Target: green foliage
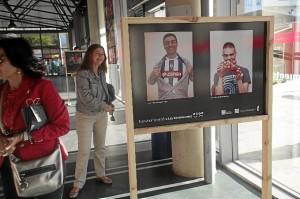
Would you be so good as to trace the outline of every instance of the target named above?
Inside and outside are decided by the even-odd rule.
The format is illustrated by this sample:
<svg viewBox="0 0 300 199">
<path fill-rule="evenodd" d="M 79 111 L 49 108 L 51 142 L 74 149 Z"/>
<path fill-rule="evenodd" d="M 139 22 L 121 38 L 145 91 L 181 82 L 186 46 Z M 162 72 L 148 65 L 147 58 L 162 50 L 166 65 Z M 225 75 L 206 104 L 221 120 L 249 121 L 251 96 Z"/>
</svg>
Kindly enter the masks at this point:
<svg viewBox="0 0 300 199">
<path fill-rule="evenodd" d="M 56 35 L 57 36 L 49 35 L 43 35 L 41 36 L 42 40 L 42 46 L 57 46 L 58 44 L 58 36 Z"/>
<path fill-rule="evenodd" d="M 284 79 L 279 79 L 273 78 L 273 85 L 281 83 L 285 83 L 287 81 Z"/>
<path fill-rule="evenodd" d="M 24 39 L 26 39 L 31 45 L 32 46 L 59 46 L 59 40 L 58 35 L 43 35 L 42 34 L 41 39 L 39 35 L 23 35 Z"/>
<path fill-rule="evenodd" d="M 28 35 L 23 35 L 23 38 L 28 41 L 31 46 L 40 46 L 40 39 L 39 35 L 32 35 L 28 36 L 30 35 L 26 36 Z"/>
</svg>

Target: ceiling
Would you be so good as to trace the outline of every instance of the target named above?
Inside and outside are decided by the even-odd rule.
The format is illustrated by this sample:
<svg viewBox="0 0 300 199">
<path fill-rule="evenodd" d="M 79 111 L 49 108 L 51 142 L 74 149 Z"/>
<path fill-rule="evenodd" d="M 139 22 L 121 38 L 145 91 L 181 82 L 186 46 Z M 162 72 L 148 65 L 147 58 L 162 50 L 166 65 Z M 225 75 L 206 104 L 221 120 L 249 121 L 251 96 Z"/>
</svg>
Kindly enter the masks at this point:
<svg viewBox="0 0 300 199">
<path fill-rule="evenodd" d="M 87 9 L 87 0 L 0 0 L 0 31 L 4 32 L 9 31 L 35 31 L 40 30 L 67 31 L 70 25 L 73 21 L 74 13 L 77 12 L 82 14 L 86 13 Z M 138 13 L 143 8 L 142 5 L 145 5 L 144 9 L 148 10 L 164 2 L 164 0 L 127 0 L 127 6 L 129 11 L 136 7 L 132 13 L 134 13 L 134 16 L 141 16 Z M 17 28 L 13 30 L 8 29 L 8 25 L 12 22 L 16 24 Z"/>
<path fill-rule="evenodd" d="M 9 23 L 13 20 L 17 27 L 15 30 L 54 30 L 58 31 L 63 30 L 67 30 L 70 23 L 72 23 L 73 13 L 78 9 L 86 9 L 86 0 L 0 0 L 0 30 L 4 31 L 7 30 Z"/>
</svg>

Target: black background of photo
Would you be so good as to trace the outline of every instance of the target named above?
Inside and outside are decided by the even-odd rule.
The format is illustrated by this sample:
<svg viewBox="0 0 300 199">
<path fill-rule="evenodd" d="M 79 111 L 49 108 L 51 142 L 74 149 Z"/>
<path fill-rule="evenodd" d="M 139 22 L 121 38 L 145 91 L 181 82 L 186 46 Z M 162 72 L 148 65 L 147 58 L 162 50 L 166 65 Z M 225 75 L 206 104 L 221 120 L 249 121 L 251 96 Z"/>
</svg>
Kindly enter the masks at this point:
<svg viewBox="0 0 300 199">
<path fill-rule="evenodd" d="M 266 50 L 267 22 L 264 21 L 260 22 L 230 22 L 226 23 L 222 22 L 205 23 L 169 24 L 129 24 L 130 63 L 131 67 L 131 77 L 133 106 L 134 128 L 138 128 L 176 124 L 215 120 L 251 116 L 265 115 L 266 68 Z M 194 97 L 191 98 L 166 100 L 147 102 L 147 79 L 146 72 L 145 47 L 144 32 L 181 32 L 183 31 L 193 32 L 193 60 L 192 62 L 194 74 L 193 80 L 194 86 Z M 211 96 L 210 91 L 211 87 L 210 82 L 210 31 L 228 31 L 231 30 L 253 30 L 253 54 L 252 61 L 253 65 L 252 70 L 252 92 L 238 94 L 218 96 Z M 184 116 L 192 114 L 192 118 L 180 119 L 174 119 L 174 117 Z M 164 121 L 153 121 L 160 118 Z M 235 109 L 239 109 L 239 113 L 235 113 Z M 227 113 L 223 115 L 221 114 L 222 110 Z M 203 117 L 198 115 L 203 112 Z M 162 42 L 160 40 L 152 42 Z"/>
</svg>

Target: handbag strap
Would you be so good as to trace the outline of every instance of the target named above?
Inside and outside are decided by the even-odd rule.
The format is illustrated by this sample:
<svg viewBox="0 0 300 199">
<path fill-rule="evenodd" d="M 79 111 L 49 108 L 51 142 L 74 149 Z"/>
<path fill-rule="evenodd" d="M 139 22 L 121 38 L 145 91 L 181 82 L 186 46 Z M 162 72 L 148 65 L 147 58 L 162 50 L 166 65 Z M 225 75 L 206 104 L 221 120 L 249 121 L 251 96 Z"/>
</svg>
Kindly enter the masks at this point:
<svg viewBox="0 0 300 199">
<path fill-rule="evenodd" d="M 102 74 L 101 73 L 99 74 L 101 83 L 104 90 L 107 96 L 107 104 L 111 104 L 110 99 L 110 97 L 108 91 L 106 90 L 102 80 Z M 107 89 L 107 86 L 106 87 Z"/>
<path fill-rule="evenodd" d="M 2 121 L 2 107 L 4 92 L 4 87 L 3 87 L 0 99 L 0 128 L 3 134 L 5 132 Z"/>
<path fill-rule="evenodd" d="M 101 73 L 100 75 L 100 80 L 104 90 L 105 90 L 105 92 L 107 96 L 107 104 L 111 105 L 113 103 L 111 102 L 110 101 L 110 97 L 108 91 L 106 91 L 103 83 Z M 110 118 L 111 121 L 115 121 L 115 116 L 114 118 L 113 112 L 110 112 L 111 117 Z M 107 88 L 107 85 L 106 86 Z"/>
</svg>

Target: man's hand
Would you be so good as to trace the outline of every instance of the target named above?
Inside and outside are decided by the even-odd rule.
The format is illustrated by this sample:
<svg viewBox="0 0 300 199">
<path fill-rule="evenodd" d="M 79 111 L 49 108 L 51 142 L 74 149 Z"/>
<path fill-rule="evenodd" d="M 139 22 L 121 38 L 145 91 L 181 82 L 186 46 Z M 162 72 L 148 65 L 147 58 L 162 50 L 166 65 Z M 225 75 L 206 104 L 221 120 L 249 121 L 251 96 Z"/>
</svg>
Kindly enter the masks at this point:
<svg viewBox="0 0 300 199">
<path fill-rule="evenodd" d="M 154 85 L 159 77 L 161 77 L 161 72 L 160 68 L 155 67 L 155 69 L 154 67 L 148 79 L 148 83 L 151 85 Z"/>
<path fill-rule="evenodd" d="M 225 61 L 223 63 L 223 67 L 225 71 L 230 71 L 232 66 L 232 64 L 230 60 Z"/>
<path fill-rule="evenodd" d="M 231 63 L 231 65 L 230 70 L 233 71 L 231 72 L 235 74 L 238 68 L 238 67 L 235 60 L 234 59 Z"/>
<path fill-rule="evenodd" d="M 235 60 L 233 60 L 231 64 L 231 69 L 230 69 L 235 76 L 236 78 L 236 80 L 241 80 L 243 78 L 243 74 L 240 69 L 240 67 L 238 67 Z"/>
<path fill-rule="evenodd" d="M 236 80 L 240 80 L 243 79 L 243 74 L 240 69 L 240 67 L 237 67 L 237 68 L 234 73 L 236 78 Z"/>
<path fill-rule="evenodd" d="M 161 70 L 156 68 L 154 69 L 153 70 L 151 76 L 155 76 L 153 77 L 157 78 L 161 76 Z"/>
<path fill-rule="evenodd" d="M 223 62 L 219 64 L 217 70 L 217 74 L 219 77 L 223 77 L 224 76 L 224 72 L 225 70 Z"/>
</svg>

